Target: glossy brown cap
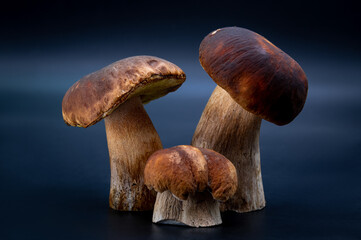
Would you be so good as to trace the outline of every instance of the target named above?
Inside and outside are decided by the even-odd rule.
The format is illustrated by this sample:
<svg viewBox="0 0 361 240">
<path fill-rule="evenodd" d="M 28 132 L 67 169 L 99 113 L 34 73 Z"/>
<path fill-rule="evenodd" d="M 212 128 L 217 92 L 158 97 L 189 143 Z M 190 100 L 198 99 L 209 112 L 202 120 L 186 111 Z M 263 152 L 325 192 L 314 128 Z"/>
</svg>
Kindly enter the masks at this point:
<svg viewBox="0 0 361 240">
<path fill-rule="evenodd" d="M 217 200 L 222 202 L 226 201 L 234 195 L 237 189 L 238 185 L 237 174 L 235 166 L 224 156 L 221 154 L 212 150 L 203 148 L 199 148 L 205 158 L 207 162 L 208 168 L 208 186 L 213 198 Z"/>
<path fill-rule="evenodd" d="M 307 96 L 308 86 L 307 78 L 303 70 L 297 62 L 262 36 L 247 29 L 235 27 L 227 27 L 215 31 L 206 36 L 201 43 L 199 51 L 200 63 L 204 69 L 217 84 L 228 92 L 232 98 L 246 110 L 262 118 L 278 125 L 284 125 L 290 122 L 299 114 L 303 107 Z"/>
<path fill-rule="evenodd" d="M 196 193 L 206 191 L 208 176 L 207 163 L 201 151 L 197 148 L 191 146 L 181 145 L 170 148 L 159 150 L 151 155 L 146 164 L 144 172 L 144 181 L 149 189 L 153 189 L 158 192 L 163 192 L 167 190 L 171 191 L 173 195 L 182 200 L 186 200 L 188 196 Z"/>
<path fill-rule="evenodd" d="M 158 192 L 162 192 L 167 190 L 171 191 L 173 195 L 182 200 L 186 200 L 189 195 L 193 195 L 197 192 L 202 192 L 208 189 L 212 194 L 213 198 L 219 201 L 225 201 L 232 197 L 236 191 L 237 187 L 237 176 L 236 169 L 230 161 L 222 155 L 214 151 L 195 147 L 187 145 L 182 145 L 174 147 L 160 150 L 151 155 L 146 164 L 144 172 L 144 177 L 145 183 L 148 187 Z"/>
<path fill-rule="evenodd" d="M 136 56 L 123 59 L 101 69 L 84 77 L 74 84 L 66 93 L 63 99 L 62 106 L 62 111 L 64 120 L 68 125 L 82 127 L 87 127 L 96 123 L 108 115 L 121 104 L 133 96 L 139 96 L 144 104 L 150 101 L 163 96 L 179 88 L 185 80 L 186 77 L 183 71 L 176 65 L 163 59 L 151 56 Z"/>
</svg>

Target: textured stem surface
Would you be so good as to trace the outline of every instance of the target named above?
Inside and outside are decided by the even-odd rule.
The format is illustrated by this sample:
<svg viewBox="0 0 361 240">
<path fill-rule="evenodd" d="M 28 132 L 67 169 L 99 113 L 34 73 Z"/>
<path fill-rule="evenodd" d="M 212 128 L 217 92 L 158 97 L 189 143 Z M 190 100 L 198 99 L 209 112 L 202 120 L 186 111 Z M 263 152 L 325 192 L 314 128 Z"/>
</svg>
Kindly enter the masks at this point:
<svg viewBox="0 0 361 240">
<path fill-rule="evenodd" d="M 221 210 L 224 211 L 230 210 L 238 212 L 247 212 L 262 209 L 265 205 L 265 200 L 261 172 L 259 145 L 259 134 L 261 123 L 261 119 L 255 115 L 246 111 L 232 99 L 228 93 L 220 87 L 217 86 L 209 100 L 204 110 L 192 140 L 192 146 L 212 149 L 222 154 L 230 160 L 235 166 L 237 170 L 238 184 L 238 188 L 236 194 L 230 199 L 221 205 Z"/>
<path fill-rule="evenodd" d="M 171 224 L 180 225 L 185 225 L 193 227 L 206 227 L 218 225 L 222 223 L 219 207 L 218 201 L 214 200 L 212 196 L 208 191 L 200 193 L 197 193 L 193 196 L 188 196 L 188 199 L 185 201 L 181 201 L 177 199 L 172 195 L 170 191 L 165 191 L 165 192 L 157 194 L 157 199 L 155 205 L 154 204 L 153 221 L 155 223 Z"/>
<path fill-rule="evenodd" d="M 111 208 L 122 211 L 140 211 L 153 209 L 156 193 L 147 189 L 144 183 L 144 170 L 145 164 L 150 155 L 157 150 L 162 149 L 162 145 L 159 137 L 152 123 L 145 110 L 139 97 L 134 97 L 122 104 L 109 116 L 105 120 L 106 131 L 110 160 L 111 176 L 109 203 Z"/>
</svg>

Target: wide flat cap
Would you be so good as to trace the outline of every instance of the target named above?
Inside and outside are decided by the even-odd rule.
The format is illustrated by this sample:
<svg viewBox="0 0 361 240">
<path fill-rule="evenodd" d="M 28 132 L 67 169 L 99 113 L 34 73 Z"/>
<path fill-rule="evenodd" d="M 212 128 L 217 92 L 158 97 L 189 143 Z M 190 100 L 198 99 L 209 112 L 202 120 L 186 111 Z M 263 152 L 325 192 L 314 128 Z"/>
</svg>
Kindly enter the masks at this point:
<svg viewBox="0 0 361 240">
<path fill-rule="evenodd" d="M 179 88 L 185 80 L 186 76 L 180 68 L 174 64 L 161 58 L 150 56 L 136 56 L 123 59 L 101 69 L 84 77 L 74 84 L 66 93 L 63 99 L 62 106 L 62 111 L 64 120 L 68 125 L 82 127 L 87 127 L 96 123 L 108 115 L 122 103 L 134 96 L 139 96 L 144 104 L 150 101 L 163 96 Z"/>
<path fill-rule="evenodd" d="M 235 27 L 227 27 L 215 31 L 206 36 L 201 43 L 199 51 L 200 63 L 204 69 L 217 84 L 228 92 L 232 98 L 246 110 L 261 117 L 262 118 L 278 125 L 283 125 L 292 121 L 299 113 L 303 107 L 307 96 L 308 84 L 305 73 L 297 62 L 262 36 L 247 29 Z"/>
<path fill-rule="evenodd" d="M 159 150 L 151 155 L 146 164 L 144 174 L 145 184 L 151 189 L 161 192 L 168 190 L 179 199 L 186 200 L 189 195 L 193 195 L 197 192 L 203 192 L 209 189 L 214 199 L 221 201 L 226 201 L 235 194 L 237 187 L 237 174 L 234 165 L 226 158 L 222 155 L 214 151 L 208 149 L 198 148 L 187 145 L 181 145 L 170 148 Z"/>
</svg>

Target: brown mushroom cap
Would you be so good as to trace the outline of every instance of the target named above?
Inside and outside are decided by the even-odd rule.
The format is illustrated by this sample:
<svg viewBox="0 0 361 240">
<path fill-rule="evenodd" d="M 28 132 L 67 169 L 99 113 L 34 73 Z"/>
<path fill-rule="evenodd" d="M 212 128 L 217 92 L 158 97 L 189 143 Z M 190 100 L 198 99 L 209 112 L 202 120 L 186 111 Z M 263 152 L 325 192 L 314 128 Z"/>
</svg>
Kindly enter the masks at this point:
<svg viewBox="0 0 361 240">
<path fill-rule="evenodd" d="M 199 148 L 203 155 L 207 161 L 208 167 L 208 187 L 209 187 L 213 197 L 215 199 L 222 202 L 226 201 L 234 195 L 237 189 L 238 183 L 237 174 L 235 166 L 225 157 L 221 154 L 212 150 L 203 148 Z"/>
<path fill-rule="evenodd" d="M 146 164 L 144 174 L 145 183 L 150 189 L 154 188 L 158 192 L 169 190 L 177 197 L 182 200 L 186 200 L 188 195 L 192 195 L 198 192 L 204 192 L 207 188 L 211 191 L 213 198 L 219 201 L 225 201 L 234 195 L 237 188 L 237 178 L 236 169 L 230 161 L 222 155 L 214 151 L 208 149 L 198 148 L 186 145 L 181 145 L 170 148 L 159 150 L 151 155 Z"/>
<path fill-rule="evenodd" d="M 198 191 L 202 192 L 206 189 L 208 177 L 207 163 L 201 151 L 197 148 L 190 146 L 181 145 L 170 148 L 159 150 L 151 155 L 146 164 L 144 172 L 144 182 L 150 189 L 154 188 L 155 191 L 162 192 L 169 190 L 177 197 L 182 200 L 186 200 L 190 194 L 192 195 Z"/>
<path fill-rule="evenodd" d="M 303 107 L 307 96 L 308 84 L 306 76 L 304 72 L 297 62 L 262 36 L 247 29 L 235 27 L 227 27 L 215 31 L 206 36 L 201 43 L 199 51 L 201 65 L 214 81 L 221 87 L 226 90 L 235 101 L 248 111 L 262 118 L 278 125 L 283 125 L 292 121 L 299 113 Z"/>
<path fill-rule="evenodd" d="M 135 96 L 139 96 L 144 104 L 150 101 L 163 96 L 179 88 L 185 80 L 185 74 L 179 67 L 172 63 L 156 57 L 150 56 L 136 56 L 123 59 L 101 69 L 84 77 L 77 82 L 68 90 L 63 99 L 62 105 L 64 122 L 72 126 L 87 127 L 96 123 L 108 115 L 122 103 L 131 97 Z"/>
</svg>

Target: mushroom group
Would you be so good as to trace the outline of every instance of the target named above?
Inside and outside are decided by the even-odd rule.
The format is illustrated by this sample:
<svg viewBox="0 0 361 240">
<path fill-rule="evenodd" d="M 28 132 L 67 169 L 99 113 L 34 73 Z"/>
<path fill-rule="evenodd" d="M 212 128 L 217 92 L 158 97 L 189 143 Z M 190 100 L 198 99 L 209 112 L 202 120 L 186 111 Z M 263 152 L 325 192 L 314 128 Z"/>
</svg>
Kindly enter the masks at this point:
<svg viewBox="0 0 361 240">
<path fill-rule="evenodd" d="M 220 214 L 219 203 L 228 200 L 235 192 L 237 188 L 237 182 L 236 169 L 230 161 L 220 154 L 214 151 L 185 145 L 181 145 L 175 147 L 159 150 L 151 155 L 146 164 L 144 173 L 145 183 L 148 187 L 158 192 L 153 214 L 153 222 L 157 223 L 174 224 L 181 224 L 196 227 L 207 227 L 221 224 L 222 222 Z"/>
<path fill-rule="evenodd" d="M 218 85 L 211 96 L 202 114 L 192 139 L 191 145 L 184 145 L 163 149 L 161 141 L 143 105 L 178 89 L 184 83 L 186 76 L 178 66 L 163 59 L 151 56 L 138 56 L 125 58 L 84 77 L 74 84 L 65 94 L 62 104 L 63 119 L 68 125 L 86 128 L 97 123 L 104 118 L 109 152 L 111 176 L 109 202 L 111 208 L 122 211 L 140 211 L 153 209 L 153 223 L 178 224 L 196 227 L 216 226 L 222 223 L 220 210 L 225 211 L 247 212 L 262 209 L 265 205 L 265 200 L 261 172 L 259 141 L 260 129 L 262 118 L 279 126 L 290 123 L 301 111 L 307 98 L 308 82 L 305 73 L 297 62 L 261 35 L 243 28 L 228 27 L 214 31 L 205 37 L 201 43 L 199 51 L 199 59 L 203 68 Z"/>
</svg>

